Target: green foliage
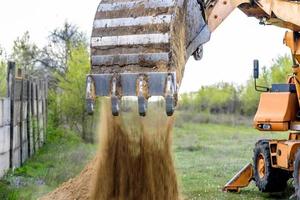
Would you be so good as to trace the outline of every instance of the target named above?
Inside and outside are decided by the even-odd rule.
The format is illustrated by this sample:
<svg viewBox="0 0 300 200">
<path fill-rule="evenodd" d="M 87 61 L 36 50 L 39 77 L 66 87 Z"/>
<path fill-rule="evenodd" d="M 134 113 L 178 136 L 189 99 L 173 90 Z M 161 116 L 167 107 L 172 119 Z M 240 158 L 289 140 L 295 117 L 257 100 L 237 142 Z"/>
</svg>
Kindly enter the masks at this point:
<svg viewBox="0 0 300 200">
<path fill-rule="evenodd" d="M 179 108 L 181 109 L 200 112 L 217 113 L 234 113 L 239 109 L 238 93 L 240 89 L 232 84 L 226 83 L 221 82 L 214 85 L 208 86 L 204 86 L 196 93 L 192 93 L 184 94 L 180 96 L 180 104 Z"/>
<path fill-rule="evenodd" d="M 6 96 L 6 92 L 7 78 L 6 79 L 7 75 L 7 67 L 4 61 L 0 59 L 0 97 L 2 97 Z"/>
<path fill-rule="evenodd" d="M 272 82 L 277 83 L 286 83 L 287 81 L 288 75 L 292 74 L 291 73 L 291 67 L 293 64 L 292 60 L 290 56 L 284 55 L 286 56 L 280 56 L 276 59 L 271 67 L 270 72 L 271 70 L 271 78 Z"/>
<path fill-rule="evenodd" d="M 26 200 L 37 199 L 42 196 L 51 191 L 67 180 L 77 175 L 95 154 L 97 149 L 96 145 L 93 145 L 84 143 L 80 137 L 72 132 L 61 129 L 56 129 L 53 127 L 49 127 L 47 131 L 51 130 L 51 134 L 49 133 L 48 143 L 42 148 L 20 168 L 17 169 L 13 172 L 9 172 L 0 183 L 0 200 L 15 200 L 19 199 Z"/>
<path fill-rule="evenodd" d="M 240 112 L 242 115 L 246 115 L 250 116 L 254 115 L 257 109 L 259 102 L 260 96 L 260 92 L 257 92 L 255 89 L 254 80 L 252 76 L 249 81 L 248 79 L 246 86 L 242 89 L 240 96 L 241 108 Z M 271 84 L 270 75 L 270 71 L 263 67 L 259 78 L 257 81 L 257 85 L 262 86 L 268 86 Z"/>
<path fill-rule="evenodd" d="M 247 82 L 245 86 L 236 86 L 232 84 L 224 83 L 219 83 L 214 85 L 202 87 L 197 93 L 192 93 L 184 94 L 180 96 L 180 104 L 179 109 L 187 110 L 191 111 L 204 112 L 219 114 L 223 113 L 240 114 L 248 116 L 253 116 L 255 113 L 259 102 L 260 92 L 255 91 L 253 76 Z M 286 83 L 288 75 L 291 73 L 292 60 L 290 56 L 287 55 L 283 56 L 279 56 L 274 62 L 270 68 L 263 67 L 261 71 L 260 77 L 257 81 L 257 85 L 270 87 L 271 83 Z"/>
<path fill-rule="evenodd" d="M 25 32 L 23 36 L 22 37 L 18 37 L 14 42 L 13 51 L 11 56 L 13 60 L 16 64 L 18 68 L 24 69 L 25 73 L 29 74 L 33 73 L 34 68 L 39 56 L 39 50 L 37 46 L 33 43 L 30 41 L 30 37 L 29 32 Z"/>
<path fill-rule="evenodd" d="M 71 130 L 81 133 L 82 138 L 88 141 L 92 138 L 91 130 L 89 130 L 88 122 L 91 121 L 90 117 L 87 115 L 85 107 L 85 88 L 86 74 L 88 74 L 90 68 L 89 55 L 86 45 L 84 44 L 73 48 L 69 57 L 68 62 L 68 71 L 62 77 L 59 72 L 56 75 L 58 81 L 57 88 L 49 92 L 50 108 L 50 117 L 52 120 L 52 122 L 56 127 L 60 125 L 69 126 Z"/>
<path fill-rule="evenodd" d="M 12 53 L 9 57 L 15 62 L 18 68 L 22 68 L 26 74 L 32 77 L 38 77 L 47 75 L 50 87 L 48 100 L 49 104 L 48 110 L 49 118 L 49 123 L 51 127 L 64 127 L 81 134 L 86 140 L 93 141 L 93 136 L 90 129 L 93 125 L 85 110 L 85 80 L 90 68 L 89 55 L 87 41 L 85 35 L 78 30 L 77 26 L 66 22 L 63 26 L 52 31 L 49 37 L 49 44 L 40 50 L 30 39 L 29 31 L 15 40 Z M 6 92 L 6 65 L 1 57 L 2 50 L 0 47 L 0 96 L 4 96 Z"/>
<path fill-rule="evenodd" d="M 59 77 L 59 82 L 58 86 L 64 92 L 60 95 L 62 110 L 71 120 L 75 120 L 71 118 L 85 113 L 85 83 L 86 75 L 89 71 L 90 68 L 89 57 L 86 46 L 81 46 L 73 50 L 69 60 L 68 67 L 68 71 L 64 77 Z"/>
<path fill-rule="evenodd" d="M 183 93 L 185 94 L 181 94 L 180 97 L 179 104 L 179 108 L 184 110 L 197 109 L 195 103 L 196 105 L 196 99 L 195 101 L 196 94 L 194 93 Z"/>
<path fill-rule="evenodd" d="M 253 80 L 249 80 L 247 83 L 247 84 L 243 89 L 240 97 L 241 105 L 241 114 L 248 115 L 253 115 L 256 111 L 259 102 L 260 94 L 260 93 L 255 90 Z"/>
<path fill-rule="evenodd" d="M 50 127 L 63 127 L 79 134 L 86 142 L 93 142 L 93 118 L 87 115 L 85 107 L 85 88 L 86 74 L 88 74 L 90 69 L 90 65 L 88 47 L 86 37 L 78 30 L 77 26 L 67 22 L 61 27 L 57 28 L 53 31 L 51 33 L 49 37 L 49 45 L 44 48 L 41 53 L 41 58 L 44 66 L 51 69 L 50 88 L 48 95 L 49 105 L 48 115 Z"/>
<path fill-rule="evenodd" d="M 221 83 L 216 84 L 211 86 L 202 87 L 197 94 L 195 100 L 196 105 L 199 105 L 201 111 L 208 111 L 212 113 L 234 113 L 236 110 L 238 105 L 237 102 L 237 88 L 235 88 L 233 84 L 230 84 L 221 82 Z"/>
<path fill-rule="evenodd" d="M 64 75 L 68 70 L 68 61 L 72 53 L 72 50 L 80 46 L 84 43 L 86 46 L 87 42 L 86 35 L 79 31 L 78 27 L 76 25 L 66 22 L 62 26 L 55 29 L 50 33 L 49 37 L 49 44 L 42 49 L 41 54 L 41 58 L 42 64 L 46 67 L 56 71 L 56 73 L 60 73 L 60 75 Z"/>
<path fill-rule="evenodd" d="M 0 199 L 3 200 L 18 200 L 18 193 L 13 190 L 13 189 L 8 186 L 9 183 L 7 181 L 1 180 L 0 181 Z"/>
<path fill-rule="evenodd" d="M 7 75 L 7 68 L 4 57 L 4 51 L 1 47 L 0 45 L 0 97 L 2 97 L 6 96 L 6 92 L 7 78 L 6 79 Z"/>
</svg>

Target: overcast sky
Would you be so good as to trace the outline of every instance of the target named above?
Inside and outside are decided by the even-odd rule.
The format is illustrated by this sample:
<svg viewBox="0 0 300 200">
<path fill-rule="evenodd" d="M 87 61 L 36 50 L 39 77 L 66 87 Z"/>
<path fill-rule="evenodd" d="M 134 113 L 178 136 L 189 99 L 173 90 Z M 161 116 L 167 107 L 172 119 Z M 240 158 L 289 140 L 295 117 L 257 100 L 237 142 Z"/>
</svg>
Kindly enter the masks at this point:
<svg viewBox="0 0 300 200">
<path fill-rule="evenodd" d="M 256 19 L 248 17 L 238 10 L 235 10 L 213 34 L 211 40 L 204 48 L 204 57 L 202 61 L 194 61 L 192 57 L 187 64 L 182 86 L 180 91 L 195 91 L 203 85 L 207 85 L 222 81 L 244 84 L 252 72 L 252 63 L 253 59 L 260 59 L 262 65 L 268 66 L 272 63 L 272 59 L 280 55 L 289 53 L 289 49 L 283 44 L 283 37 L 286 30 L 280 28 L 269 26 L 261 26 Z M 11 0 L 7 1 L 2 1 L 0 7 L 0 45 L 9 52 L 12 46 L 14 40 L 28 30 L 30 33 L 32 40 L 40 46 L 44 45 L 50 31 L 57 27 L 62 25 L 66 20 L 79 26 L 81 30 L 90 35 L 94 16 L 99 2 L 99 0 Z"/>
</svg>

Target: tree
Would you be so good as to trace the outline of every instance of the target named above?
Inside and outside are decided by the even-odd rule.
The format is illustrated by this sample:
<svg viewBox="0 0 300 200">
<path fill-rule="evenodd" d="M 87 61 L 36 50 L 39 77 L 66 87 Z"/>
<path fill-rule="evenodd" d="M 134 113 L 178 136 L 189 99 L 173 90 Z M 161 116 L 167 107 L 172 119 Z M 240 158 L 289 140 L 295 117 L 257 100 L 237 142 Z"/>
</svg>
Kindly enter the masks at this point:
<svg viewBox="0 0 300 200">
<path fill-rule="evenodd" d="M 39 54 L 40 52 L 38 48 L 34 43 L 30 41 L 30 37 L 29 32 L 25 32 L 23 36 L 22 37 L 18 37 L 14 42 L 13 50 L 11 55 L 12 59 L 16 62 L 17 67 L 23 69 L 25 73 L 30 74 L 35 70 L 35 65 L 38 61 Z"/>
<path fill-rule="evenodd" d="M 78 30 L 78 26 L 65 22 L 63 26 L 55 29 L 50 33 L 49 38 L 49 44 L 45 47 L 43 49 L 41 54 L 41 58 L 40 62 L 46 67 L 56 71 L 62 76 L 67 72 L 68 68 L 68 60 L 72 54 L 72 50 L 78 47 L 84 43 L 86 46 L 87 40 L 84 34 Z"/>
<path fill-rule="evenodd" d="M 254 84 L 253 80 L 248 80 L 247 84 L 242 90 L 242 92 L 240 96 L 241 106 L 241 110 L 240 112 L 242 115 L 251 116 L 256 112 L 259 101 L 260 95 L 260 93 L 255 90 Z"/>
<path fill-rule="evenodd" d="M 195 104 L 195 101 L 196 93 L 185 93 L 180 95 L 179 104 L 179 109 L 187 110 L 191 110 L 191 111 L 196 109 L 197 106 L 193 105 Z"/>
<path fill-rule="evenodd" d="M 273 83 L 286 83 L 288 75 L 290 75 L 292 71 L 291 68 L 293 64 L 292 59 L 290 56 L 286 55 L 282 56 L 280 56 L 274 60 L 274 62 L 270 69 L 271 71 L 271 79 Z"/>
<path fill-rule="evenodd" d="M 58 76 L 59 83 L 58 84 L 58 88 L 60 88 L 60 92 L 56 94 L 57 101 L 59 105 L 61 111 L 63 115 L 64 123 L 69 125 L 71 129 L 77 132 L 81 133 L 82 138 L 86 141 L 90 141 L 92 138 L 91 134 L 91 130 L 89 130 L 89 123 L 91 120 L 87 114 L 85 108 L 85 86 L 86 74 L 90 71 L 89 53 L 85 44 L 82 44 L 78 46 L 71 49 L 71 53 L 67 61 L 68 65 L 68 70 L 64 77 Z"/>
<path fill-rule="evenodd" d="M 239 105 L 237 95 L 237 88 L 232 84 L 221 82 L 210 86 L 207 86 L 203 87 L 199 90 L 195 99 L 195 105 L 199 105 L 197 107 L 202 111 L 207 111 L 213 113 L 235 113 Z"/>
<path fill-rule="evenodd" d="M 77 26 L 70 24 L 67 21 L 63 26 L 52 31 L 49 37 L 49 42 L 47 46 L 43 48 L 41 55 L 40 61 L 50 72 L 51 70 L 49 100 L 50 104 L 49 109 L 50 121 L 54 127 L 67 127 L 76 132 L 81 134 L 82 138 L 86 141 L 92 141 L 92 132 L 90 129 L 91 125 L 90 122 L 93 122 L 87 114 L 85 110 L 85 83 L 86 75 L 90 69 L 88 46 L 86 38 L 84 34 L 78 30 Z"/>
</svg>

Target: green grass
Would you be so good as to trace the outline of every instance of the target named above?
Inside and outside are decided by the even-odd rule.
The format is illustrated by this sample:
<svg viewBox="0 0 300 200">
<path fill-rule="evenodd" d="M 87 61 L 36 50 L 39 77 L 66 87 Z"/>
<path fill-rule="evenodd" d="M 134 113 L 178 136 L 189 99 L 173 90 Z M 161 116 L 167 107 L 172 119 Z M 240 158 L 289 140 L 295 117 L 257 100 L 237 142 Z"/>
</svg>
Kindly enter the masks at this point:
<svg viewBox="0 0 300 200">
<path fill-rule="evenodd" d="M 244 188 L 241 192 L 237 194 L 225 193 L 221 191 L 226 182 L 245 165 L 252 161 L 252 152 L 254 145 L 259 139 L 268 138 L 287 138 L 287 133 L 278 133 L 274 134 L 258 132 L 250 127 L 244 126 L 236 126 L 209 124 L 199 124 L 195 122 L 186 123 L 182 121 L 176 125 L 174 135 L 174 144 L 173 149 L 175 161 L 182 192 L 185 198 L 189 200 L 229 200 L 252 199 L 260 200 L 267 199 L 287 199 L 293 193 L 291 185 L 288 191 L 282 194 L 271 195 L 260 193 L 253 183 L 248 188 Z M 77 175 L 96 152 L 97 146 L 83 143 L 75 134 L 52 130 L 47 144 L 32 158 L 26 162 L 24 166 L 13 173 L 11 171 L 0 183 L 0 199 L 22 200 L 35 199 L 49 192 L 68 179 Z"/>
<path fill-rule="evenodd" d="M 186 199 L 220 200 L 225 199 L 231 200 L 250 199 L 287 199 L 292 193 L 292 188 L 282 194 L 276 194 L 270 195 L 260 193 L 253 183 L 249 187 L 244 189 L 238 194 L 226 193 L 221 191 L 226 182 L 232 178 L 234 174 L 240 170 L 243 166 L 252 161 L 252 154 L 254 145 L 259 139 L 268 138 L 287 138 L 287 133 L 278 133 L 274 134 L 258 132 L 250 127 L 242 126 L 233 127 L 226 125 L 200 124 L 187 123 L 175 128 L 174 144 L 174 148 L 176 165 L 179 177 L 181 181 L 181 188 Z"/>
<path fill-rule="evenodd" d="M 77 136 L 73 133 L 67 132 L 60 130 L 52 130 L 47 144 L 36 154 L 24 164 L 24 166 L 18 169 L 13 172 L 9 172 L 5 178 L 0 181 L 0 200 L 25 200 L 36 199 L 51 191 L 67 180 L 77 175 L 94 155 L 97 149 L 96 145 L 86 144 Z"/>
</svg>

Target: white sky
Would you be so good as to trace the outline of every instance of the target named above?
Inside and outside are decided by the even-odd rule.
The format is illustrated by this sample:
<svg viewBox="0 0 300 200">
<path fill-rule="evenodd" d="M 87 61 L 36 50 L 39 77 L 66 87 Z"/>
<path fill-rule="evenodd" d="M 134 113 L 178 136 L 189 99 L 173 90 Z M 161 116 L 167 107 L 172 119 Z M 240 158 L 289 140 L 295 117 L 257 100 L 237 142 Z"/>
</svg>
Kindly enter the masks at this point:
<svg viewBox="0 0 300 200">
<path fill-rule="evenodd" d="M 261 66 L 265 65 L 269 66 L 273 58 L 279 55 L 289 53 L 289 49 L 283 45 L 283 38 L 285 30 L 276 27 L 259 25 L 257 20 L 253 18 L 249 18 L 241 12 L 237 10 L 228 17 L 225 21 L 213 34 L 211 40 L 204 48 L 204 56 L 203 60 L 196 62 L 191 58 L 187 64 L 183 81 L 181 92 L 190 91 L 195 91 L 203 85 L 211 84 L 222 81 L 244 84 L 252 72 L 252 63 L 253 59 L 260 59 Z M 50 31 L 57 27 L 62 25 L 66 20 L 79 26 L 81 30 L 90 35 L 92 27 L 94 15 L 98 6 L 99 0 L 19 0 L 10 0 L 0 2 L 0 45 L 9 52 L 13 44 L 14 40 L 28 30 L 30 33 L 32 41 L 41 46 L 45 43 Z"/>
</svg>

